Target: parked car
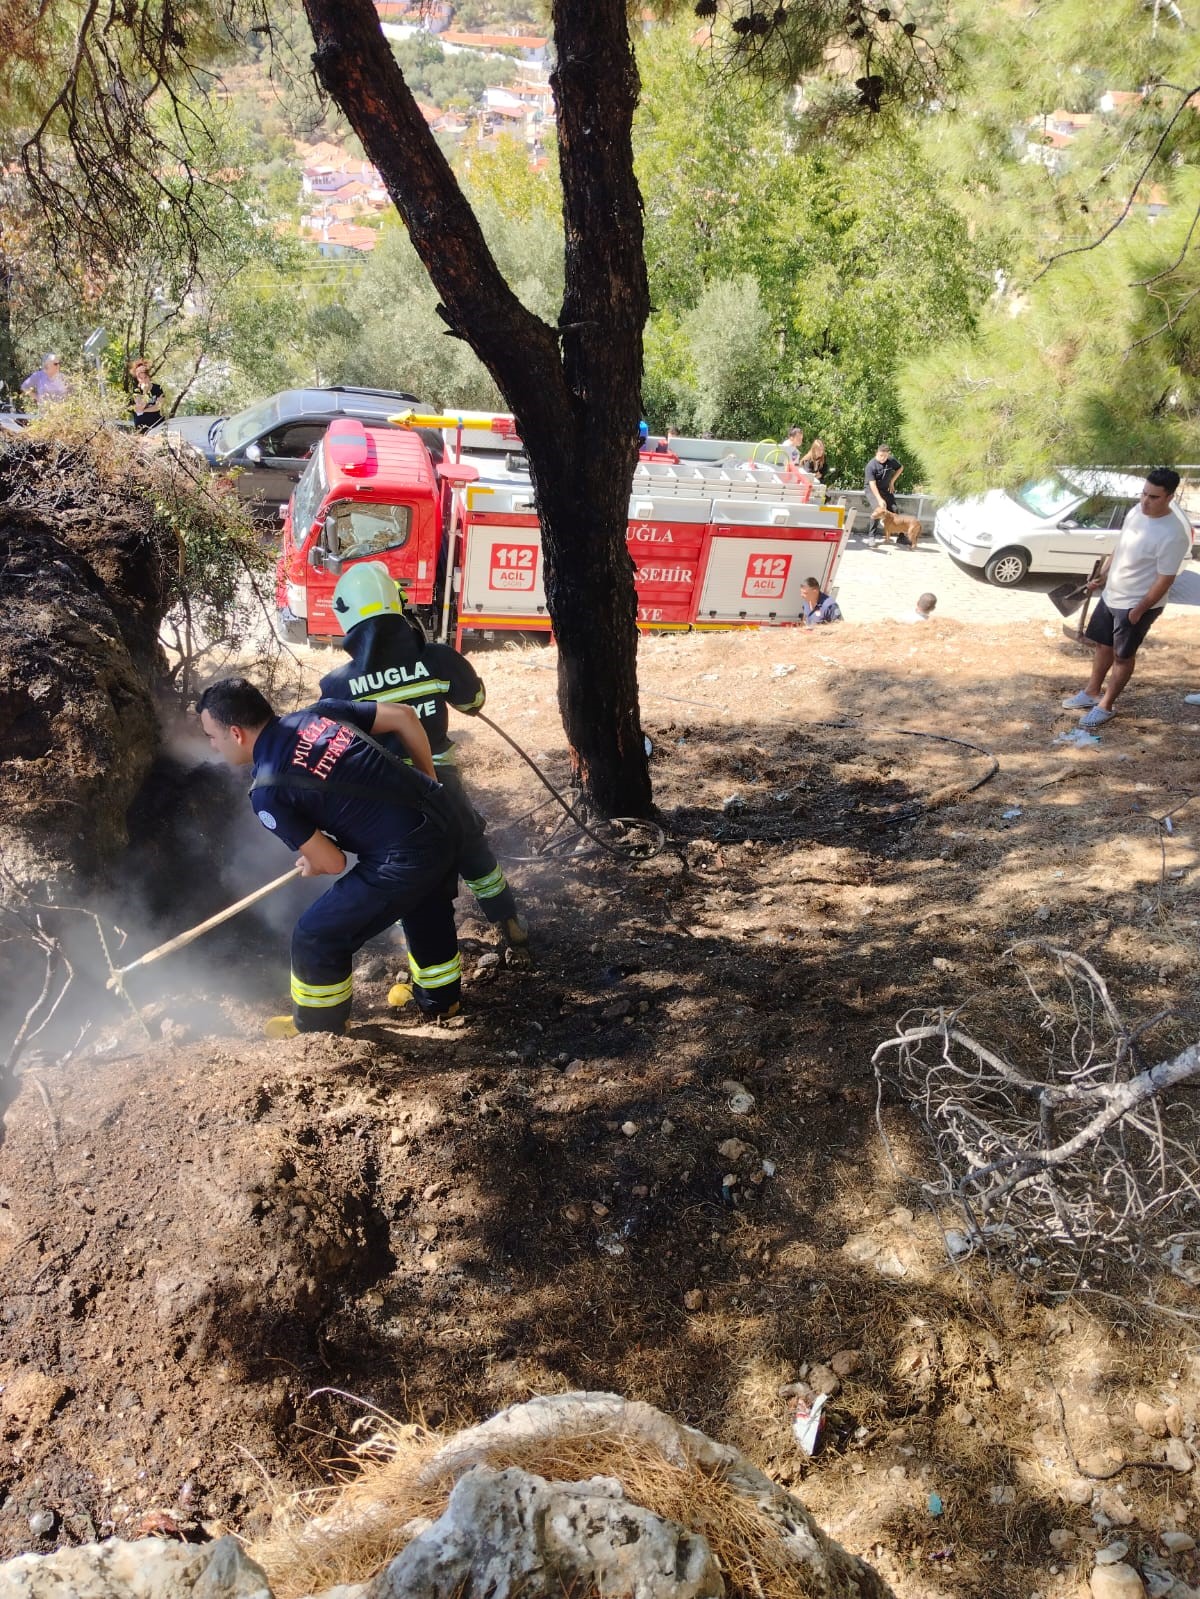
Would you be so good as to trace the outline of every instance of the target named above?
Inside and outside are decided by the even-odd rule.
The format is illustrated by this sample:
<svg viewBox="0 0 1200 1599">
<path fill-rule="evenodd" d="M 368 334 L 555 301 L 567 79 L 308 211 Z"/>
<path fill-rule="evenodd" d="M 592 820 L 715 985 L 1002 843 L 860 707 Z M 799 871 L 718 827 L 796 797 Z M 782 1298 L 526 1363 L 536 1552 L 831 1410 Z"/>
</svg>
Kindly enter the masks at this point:
<svg viewBox="0 0 1200 1599">
<path fill-rule="evenodd" d="M 1015 490 L 994 490 L 977 497 L 944 505 L 937 514 L 933 533 L 939 545 L 959 563 L 982 569 L 989 582 L 1006 588 L 1022 581 L 1028 573 L 1089 575 L 1096 560 L 1112 551 L 1127 511 L 1139 500 L 1143 476 L 1102 469 L 1065 467 L 1028 481 Z"/>
<path fill-rule="evenodd" d="M 413 393 L 344 386 L 286 390 L 259 401 L 233 416 L 178 416 L 167 422 L 168 439 L 201 455 L 211 471 L 234 472 L 238 496 L 255 511 L 274 517 L 280 504 L 288 500 L 308 458 L 333 419 L 350 416 L 372 426 L 386 425 L 389 415 L 405 410 L 429 410 Z M 441 435 L 435 430 L 420 430 L 429 448 L 441 459 Z"/>
</svg>

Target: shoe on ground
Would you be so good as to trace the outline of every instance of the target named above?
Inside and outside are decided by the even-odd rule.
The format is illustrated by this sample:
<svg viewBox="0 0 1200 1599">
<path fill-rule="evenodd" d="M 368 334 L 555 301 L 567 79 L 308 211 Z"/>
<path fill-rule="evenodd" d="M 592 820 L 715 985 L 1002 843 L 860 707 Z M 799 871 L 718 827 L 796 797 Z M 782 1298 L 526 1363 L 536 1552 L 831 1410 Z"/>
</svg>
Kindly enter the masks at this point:
<svg viewBox="0 0 1200 1599">
<path fill-rule="evenodd" d="M 280 1015 L 269 1018 L 264 1025 L 264 1034 L 269 1039 L 285 1039 L 298 1036 L 299 1030 L 291 1015 Z"/>
<path fill-rule="evenodd" d="M 445 1010 L 431 1012 L 418 1008 L 409 1019 L 415 1022 L 431 1022 L 439 1025 L 448 1019 L 458 1016 L 461 1010 L 461 1003 L 456 1001 Z M 414 1001 L 413 986 L 407 983 L 397 983 L 390 988 L 387 998 L 388 1007 L 399 1009 L 404 1008 Z"/>
<path fill-rule="evenodd" d="M 1106 709 L 1099 704 L 1096 704 L 1080 718 L 1078 725 L 1086 729 L 1093 730 L 1103 725 L 1115 715 L 1114 711 Z"/>
<path fill-rule="evenodd" d="M 1074 710 L 1088 710 L 1097 705 L 1098 701 L 1085 690 L 1081 690 L 1061 702 L 1063 709 Z"/>
</svg>

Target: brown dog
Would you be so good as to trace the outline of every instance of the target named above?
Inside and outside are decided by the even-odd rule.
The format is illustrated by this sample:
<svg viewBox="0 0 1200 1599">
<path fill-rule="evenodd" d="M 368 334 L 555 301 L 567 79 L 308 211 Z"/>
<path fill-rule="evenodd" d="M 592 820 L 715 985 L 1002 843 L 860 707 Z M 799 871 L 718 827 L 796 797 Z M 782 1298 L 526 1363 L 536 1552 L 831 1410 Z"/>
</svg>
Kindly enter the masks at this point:
<svg viewBox="0 0 1200 1599">
<path fill-rule="evenodd" d="M 903 515 L 880 508 L 875 514 L 875 520 L 882 526 L 884 543 L 895 537 L 898 543 L 902 537 L 910 549 L 916 547 L 921 533 L 921 524 L 917 517 Z"/>
</svg>

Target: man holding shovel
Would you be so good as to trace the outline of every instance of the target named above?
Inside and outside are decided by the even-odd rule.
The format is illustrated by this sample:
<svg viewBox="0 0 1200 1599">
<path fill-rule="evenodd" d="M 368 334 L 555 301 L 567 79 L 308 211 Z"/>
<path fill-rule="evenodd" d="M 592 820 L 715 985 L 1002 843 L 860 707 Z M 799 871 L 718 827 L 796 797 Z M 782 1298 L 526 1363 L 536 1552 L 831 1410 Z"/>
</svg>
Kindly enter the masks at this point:
<svg viewBox="0 0 1200 1599">
<path fill-rule="evenodd" d="M 343 1032 L 352 1006 L 352 956 L 367 942 L 400 920 L 408 943 L 411 982 L 394 984 L 387 999 L 394 1006 L 413 1000 L 421 1013 L 436 1020 L 458 1012 L 461 971 L 452 903 L 457 889 L 458 824 L 435 777 L 429 742 L 414 711 L 404 705 L 324 700 L 300 712 L 279 718 L 261 692 L 244 679 L 229 677 L 206 688 L 199 701 L 200 722 L 212 748 L 230 767 L 252 767 L 251 803 L 262 824 L 298 853 L 301 876 L 332 875 L 339 880 L 299 918 L 293 933 L 291 957 L 292 1015 L 270 1018 L 266 1035 L 285 1038 L 299 1032 Z M 372 732 L 395 735 L 411 761 L 410 766 L 374 742 Z M 347 873 L 346 850 L 359 857 Z"/>
<path fill-rule="evenodd" d="M 1115 547 L 1096 577 L 1086 585 L 1089 592 L 1104 590 L 1083 635 L 1095 645 L 1091 677 L 1086 687 L 1062 702 L 1064 709 L 1081 709 L 1080 726 L 1090 730 L 1100 727 L 1115 715 L 1115 702 L 1134 672 L 1136 653 L 1155 620 L 1161 615 L 1166 595 L 1191 550 L 1191 523 L 1171 501 L 1181 479 L 1176 471 L 1162 466 L 1147 474 L 1138 504 L 1127 513 Z"/>
</svg>

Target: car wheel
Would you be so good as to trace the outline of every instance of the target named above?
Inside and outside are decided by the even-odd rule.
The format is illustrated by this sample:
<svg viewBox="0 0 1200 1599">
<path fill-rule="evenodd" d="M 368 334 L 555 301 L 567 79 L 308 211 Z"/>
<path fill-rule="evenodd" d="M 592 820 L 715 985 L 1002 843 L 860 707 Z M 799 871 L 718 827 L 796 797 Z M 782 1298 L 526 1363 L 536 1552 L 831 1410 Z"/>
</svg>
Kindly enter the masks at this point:
<svg viewBox="0 0 1200 1599">
<path fill-rule="evenodd" d="M 985 576 L 990 583 L 999 586 L 1013 586 L 1022 580 L 1029 571 L 1029 560 L 1022 551 L 1015 549 L 1006 549 L 993 556 L 987 563 L 984 569 Z"/>
</svg>

